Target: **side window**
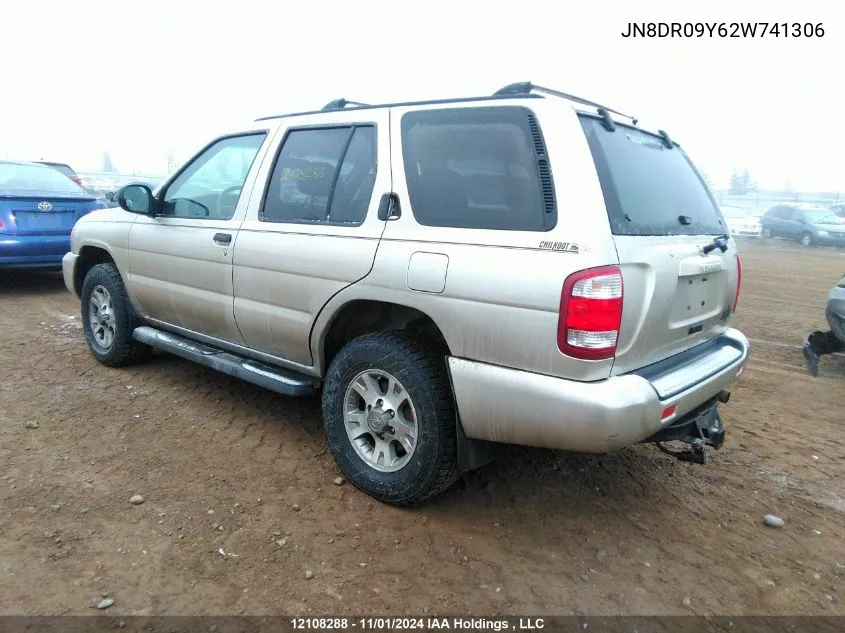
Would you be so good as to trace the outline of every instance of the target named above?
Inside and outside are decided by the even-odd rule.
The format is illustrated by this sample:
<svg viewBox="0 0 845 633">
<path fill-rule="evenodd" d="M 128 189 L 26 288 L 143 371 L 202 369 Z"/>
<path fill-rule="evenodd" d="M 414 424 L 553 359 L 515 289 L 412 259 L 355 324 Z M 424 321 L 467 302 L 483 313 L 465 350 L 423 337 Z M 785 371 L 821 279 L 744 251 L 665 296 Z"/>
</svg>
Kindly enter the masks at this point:
<svg viewBox="0 0 845 633">
<path fill-rule="evenodd" d="M 521 107 L 484 107 L 418 111 L 404 114 L 401 125 L 405 172 L 412 211 L 419 224 L 430 226 L 506 230 L 545 231 L 554 227 L 557 213 L 551 170 L 539 125 L 530 111 Z"/>
<path fill-rule="evenodd" d="M 363 222 L 372 197 L 377 167 L 375 126 L 359 126 L 291 130 L 285 139 L 273 170 L 266 194 L 261 217 L 262 221 L 281 222 L 357 225 Z"/>
<path fill-rule="evenodd" d="M 189 165 L 167 188 L 164 196 L 162 214 L 170 217 L 224 219 L 229 219 L 233 216 L 248 173 L 257 154 L 266 137 L 264 133 L 227 137 L 214 143 L 198 156 Z"/>
<path fill-rule="evenodd" d="M 804 213 L 799 209 L 791 209 L 789 214 L 788 219 L 795 221 L 800 221 L 804 219 Z"/>
</svg>

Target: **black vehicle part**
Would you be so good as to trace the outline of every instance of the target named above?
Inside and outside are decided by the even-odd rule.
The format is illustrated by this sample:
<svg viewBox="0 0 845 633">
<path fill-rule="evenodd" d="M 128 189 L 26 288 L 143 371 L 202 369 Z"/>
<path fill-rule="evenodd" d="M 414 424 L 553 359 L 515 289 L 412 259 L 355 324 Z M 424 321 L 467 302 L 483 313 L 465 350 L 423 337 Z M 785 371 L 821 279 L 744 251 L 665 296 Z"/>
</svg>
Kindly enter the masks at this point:
<svg viewBox="0 0 845 633">
<path fill-rule="evenodd" d="M 122 367 L 142 362 L 151 356 L 152 348 L 133 339 L 132 332 L 139 321 L 133 309 L 117 267 L 111 263 L 100 263 L 87 270 L 81 289 L 81 316 L 85 338 L 90 351 L 97 361 L 109 367 Z M 92 295 L 96 292 L 101 296 L 105 297 L 112 303 L 106 314 L 110 314 L 111 331 L 113 335 L 111 342 L 106 346 L 100 340 L 95 331 L 96 319 L 92 319 Z"/>
<path fill-rule="evenodd" d="M 819 357 L 826 354 L 830 354 L 845 351 L 845 344 L 838 340 L 832 331 L 815 331 L 806 337 L 803 346 L 803 354 L 808 372 L 814 377 L 818 375 L 818 369 Z"/>
<path fill-rule="evenodd" d="M 326 375 L 322 395 L 323 422 L 328 445 L 339 467 L 350 483 L 367 494 L 383 502 L 398 506 L 412 505 L 431 497 L 451 486 L 460 476 L 458 465 L 455 408 L 445 364 L 441 355 L 399 332 L 382 332 L 363 335 L 348 342 L 332 360 Z M 384 372 L 406 390 L 405 401 L 412 408 L 417 442 L 407 462 L 397 469 L 390 471 L 376 467 L 372 461 L 365 461 L 348 432 L 345 418 L 350 410 L 349 391 L 361 372 Z M 379 435 L 385 431 L 374 428 L 373 423 L 378 424 L 383 421 L 375 406 L 367 417 L 365 434 Z M 389 402 L 391 397 L 380 382 L 366 391 Z M 387 434 L 392 435 L 393 431 L 388 427 Z"/>
<path fill-rule="evenodd" d="M 530 82 L 525 81 L 506 85 L 495 92 L 493 96 L 500 96 L 531 95 L 532 91 L 558 97 L 605 111 L 604 116 L 600 111 L 599 114 L 604 118 L 607 113 L 610 112 L 631 120 L 634 126 L 638 123 L 636 117 L 624 114 L 618 111 L 590 100 L 550 88 L 536 85 Z"/>
<path fill-rule="evenodd" d="M 262 363 L 226 352 L 218 348 L 206 345 L 166 332 L 147 326 L 141 326 L 134 329 L 132 336 L 135 340 L 157 349 L 168 352 L 186 359 L 287 396 L 308 396 L 315 392 L 313 381 L 310 377 L 288 370 Z"/>
<path fill-rule="evenodd" d="M 643 441 L 643 443 L 655 443 L 661 451 L 680 460 L 701 464 L 706 463 L 708 454 L 706 450 L 708 446 L 717 451 L 724 444 L 725 430 L 717 409 L 719 402 L 726 402 L 729 398 L 729 392 L 721 392 L 717 397 L 713 398 L 693 411 L 682 417 Z M 689 445 L 689 450 L 673 451 L 665 447 L 663 442 L 679 441 Z"/>
</svg>

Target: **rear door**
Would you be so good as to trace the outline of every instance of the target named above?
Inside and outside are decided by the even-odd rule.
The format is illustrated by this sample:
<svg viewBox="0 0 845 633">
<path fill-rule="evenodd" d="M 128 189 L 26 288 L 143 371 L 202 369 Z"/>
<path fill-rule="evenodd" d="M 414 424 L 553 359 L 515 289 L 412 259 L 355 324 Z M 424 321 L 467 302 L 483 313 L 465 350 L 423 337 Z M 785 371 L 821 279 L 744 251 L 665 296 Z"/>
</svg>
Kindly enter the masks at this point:
<svg viewBox="0 0 845 633">
<path fill-rule="evenodd" d="M 725 252 L 716 247 L 705 255 L 705 248 L 728 231 L 716 204 L 700 176 L 681 149 L 658 136 L 633 127 L 618 124 L 613 132 L 605 129 L 597 117 L 581 114 L 581 122 L 595 162 L 622 271 L 624 284 L 623 319 L 612 374 L 622 374 L 653 363 L 700 344 L 721 334 L 729 324 L 738 281 L 738 256 L 734 240 L 728 240 Z"/>
<path fill-rule="evenodd" d="M 786 222 L 788 236 L 795 239 L 799 239 L 805 230 L 805 218 L 802 210 L 793 208 L 789 210 L 788 220 Z"/>
<path fill-rule="evenodd" d="M 313 366 L 309 336 L 318 313 L 335 294 L 369 274 L 385 224 L 376 216 L 380 197 L 391 190 L 389 114 L 387 109 L 353 109 L 292 118 L 280 126 L 280 140 L 275 142 L 260 173 L 252 205 L 240 230 L 234 258 L 234 315 L 248 347 L 284 359 L 298 368 Z"/>
<path fill-rule="evenodd" d="M 783 220 L 785 211 L 785 207 L 775 207 L 768 211 L 764 217 L 765 222 L 769 229 L 773 237 L 782 234 L 784 229 L 783 224 Z"/>
</svg>

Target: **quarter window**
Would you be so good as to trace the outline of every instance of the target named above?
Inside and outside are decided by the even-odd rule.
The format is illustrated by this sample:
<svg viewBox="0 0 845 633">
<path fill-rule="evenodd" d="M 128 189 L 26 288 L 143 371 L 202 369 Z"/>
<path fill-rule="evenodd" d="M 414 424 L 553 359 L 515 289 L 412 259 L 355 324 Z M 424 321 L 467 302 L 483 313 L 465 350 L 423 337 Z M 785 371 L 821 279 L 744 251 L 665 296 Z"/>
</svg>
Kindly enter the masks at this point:
<svg viewBox="0 0 845 633">
<path fill-rule="evenodd" d="M 550 166 L 539 126 L 529 110 L 519 107 L 483 107 L 417 111 L 404 114 L 401 125 L 405 172 L 412 211 L 419 224 L 428 226 L 504 230 L 543 231 L 553 228 L 556 221 L 555 199 Z"/>
<path fill-rule="evenodd" d="M 375 126 L 361 126 L 292 130 L 286 137 L 273 170 L 264 203 L 261 220 L 271 222 L 313 223 L 343 225 L 357 225 L 363 222 L 372 197 L 377 168 Z"/>
</svg>

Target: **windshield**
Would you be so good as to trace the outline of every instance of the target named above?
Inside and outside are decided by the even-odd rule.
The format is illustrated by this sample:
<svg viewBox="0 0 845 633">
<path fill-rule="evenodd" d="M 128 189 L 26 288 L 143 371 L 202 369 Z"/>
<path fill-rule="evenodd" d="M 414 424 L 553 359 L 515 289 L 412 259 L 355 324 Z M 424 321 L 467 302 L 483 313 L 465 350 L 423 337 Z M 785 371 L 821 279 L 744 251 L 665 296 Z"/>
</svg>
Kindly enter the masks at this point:
<svg viewBox="0 0 845 633">
<path fill-rule="evenodd" d="M 580 121 L 585 132 L 596 167 L 604 197 L 612 232 L 616 235 L 715 235 L 727 232 L 719 210 L 701 178 L 685 154 L 677 147 L 667 148 L 660 138 L 633 127 L 618 124 L 613 132 L 606 130 L 598 117 L 579 115 Z"/>
<path fill-rule="evenodd" d="M 0 163 L 0 190 L 8 192 L 42 192 L 58 194 L 76 194 L 85 193 L 82 189 L 67 177 L 50 167 L 45 166 L 10 163 Z"/>
<path fill-rule="evenodd" d="M 839 224 L 842 222 L 842 218 L 830 213 L 829 211 L 805 211 L 805 216 L 809 222 L 816 224 Z"/>
</svg>

